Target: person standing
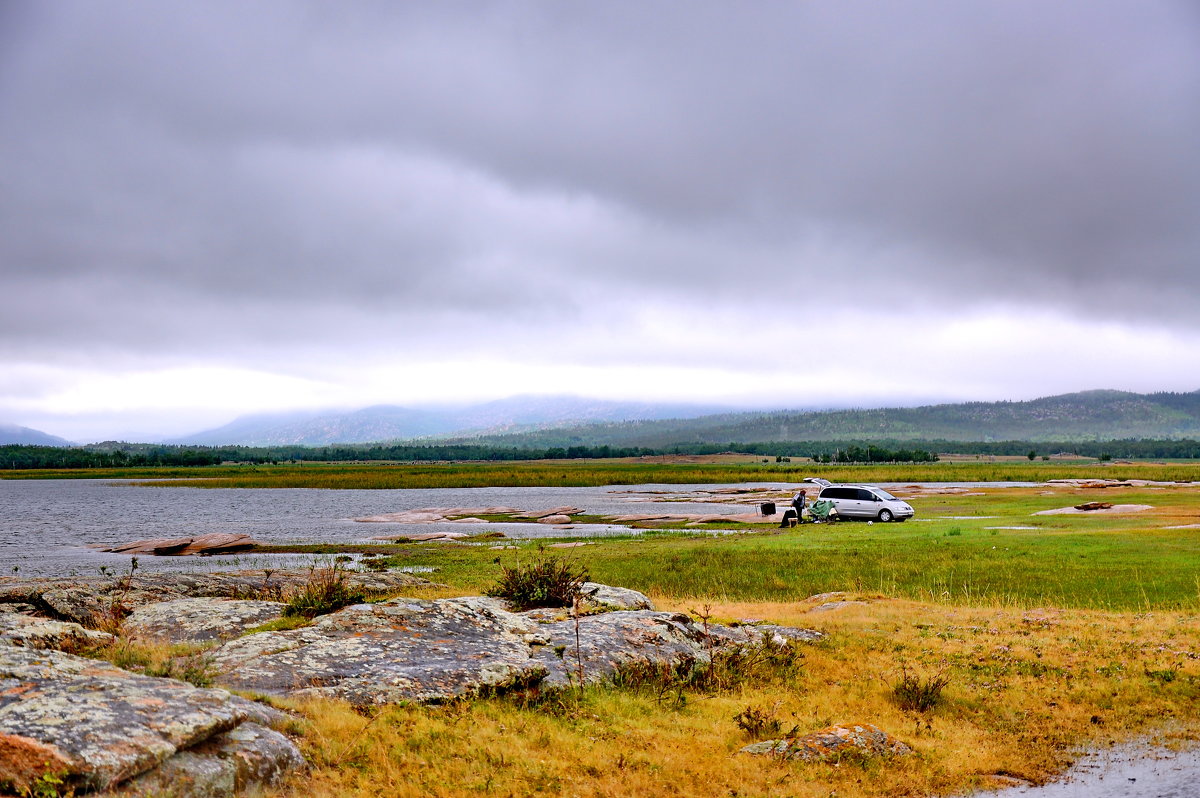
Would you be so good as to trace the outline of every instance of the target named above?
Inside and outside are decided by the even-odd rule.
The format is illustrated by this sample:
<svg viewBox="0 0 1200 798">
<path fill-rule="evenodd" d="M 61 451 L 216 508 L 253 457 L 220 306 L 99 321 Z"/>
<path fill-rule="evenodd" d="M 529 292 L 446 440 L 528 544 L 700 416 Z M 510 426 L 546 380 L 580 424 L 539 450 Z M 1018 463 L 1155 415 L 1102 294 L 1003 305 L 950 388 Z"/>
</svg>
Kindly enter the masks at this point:
<svg viewBox="0 0 1200 798">
<path fill-rule="evenodd" d="M 796 511 L 797 520 L 798 524 L 803 522 L 803 511 L 806 501 L 806 491 L 802 489 L 794 496 L 791 505 Z"/>
</svg>

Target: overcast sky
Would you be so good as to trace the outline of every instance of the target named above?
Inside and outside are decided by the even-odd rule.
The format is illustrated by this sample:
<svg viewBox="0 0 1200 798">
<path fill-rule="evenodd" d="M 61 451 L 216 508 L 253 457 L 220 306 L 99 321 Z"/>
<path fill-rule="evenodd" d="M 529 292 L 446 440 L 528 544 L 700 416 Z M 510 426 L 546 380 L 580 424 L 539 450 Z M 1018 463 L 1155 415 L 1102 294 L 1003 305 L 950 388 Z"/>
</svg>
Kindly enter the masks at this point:
<svg viewBox="0 0 1200 798">
<path fill-rule="evenodd" d="M 436 2 L 0 2 L 0 419 L 81 440 L 146 439 L 214 426 L 251 410 L 485 399 L 532 392 L 778 407 L 870 406 L 964 399 L 1021 399 L 1087 388 L 1194 391 L 1200 384 L 1200 11 L 1194 2 L 996 0 L 992 2 Z"/>
</svg>

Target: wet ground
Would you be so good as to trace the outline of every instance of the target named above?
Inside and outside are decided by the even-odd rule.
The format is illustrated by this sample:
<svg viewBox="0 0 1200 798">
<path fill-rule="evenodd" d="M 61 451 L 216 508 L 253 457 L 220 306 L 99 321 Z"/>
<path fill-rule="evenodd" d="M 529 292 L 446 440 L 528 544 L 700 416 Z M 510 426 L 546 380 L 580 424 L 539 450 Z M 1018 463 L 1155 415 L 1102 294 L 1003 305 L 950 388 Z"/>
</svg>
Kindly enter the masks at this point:
<svg viewBox="0 0 1200 798">
<path fill-rule="evenodd" d="M 1040 787 L 1015 787 L 993 792 L 977 793 L 977 798 L 1091 798 L 1197 798 L 1200 794 L 1200 748 L 1179 751 L 1143 744 L 1118 747 L 1086 754 L 1060 779 Z"/>
</svg>

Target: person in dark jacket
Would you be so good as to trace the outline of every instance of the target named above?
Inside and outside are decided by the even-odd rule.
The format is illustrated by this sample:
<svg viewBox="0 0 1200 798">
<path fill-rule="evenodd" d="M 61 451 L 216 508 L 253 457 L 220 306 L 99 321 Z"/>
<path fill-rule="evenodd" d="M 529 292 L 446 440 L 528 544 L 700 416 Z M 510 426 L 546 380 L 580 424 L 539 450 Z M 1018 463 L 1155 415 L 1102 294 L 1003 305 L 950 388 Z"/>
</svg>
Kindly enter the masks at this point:
<svg viewBox="0 0 1200 798">
<path fill-rule="evenodd" d="M 791 505 L 796 511 L 797 521 L 803 523 L 803 511 L 806 501 L 806 491 L 802 489 L 794 496 Z"/>
</svg>

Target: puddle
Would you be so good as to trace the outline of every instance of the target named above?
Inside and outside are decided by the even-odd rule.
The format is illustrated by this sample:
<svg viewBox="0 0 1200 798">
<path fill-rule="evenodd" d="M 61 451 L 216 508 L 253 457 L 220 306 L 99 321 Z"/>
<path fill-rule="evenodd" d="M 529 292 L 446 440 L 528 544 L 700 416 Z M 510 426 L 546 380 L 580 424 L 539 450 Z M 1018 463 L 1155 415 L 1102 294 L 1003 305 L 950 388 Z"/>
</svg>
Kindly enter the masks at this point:
<svg viewBox="0 0 1200 798">
<path fill-rule="evenodd" d="M 1128 746 L 1086 754 L 1060 779 L 1040 787 L 1026 786 L 973 794 L 979 798 L 1015 798 L 1020 795 L 1035 798 L 1194 798 L 1200 794 L 1200 748 L 1177 752 L 1163 747 Z"/>
<path fill-rule="evenodd" d="M 939 516 L 937 520 L 985 520 L 998 518 L 998 516 L 967 515 L 969 516 Z"/>
</svg>

